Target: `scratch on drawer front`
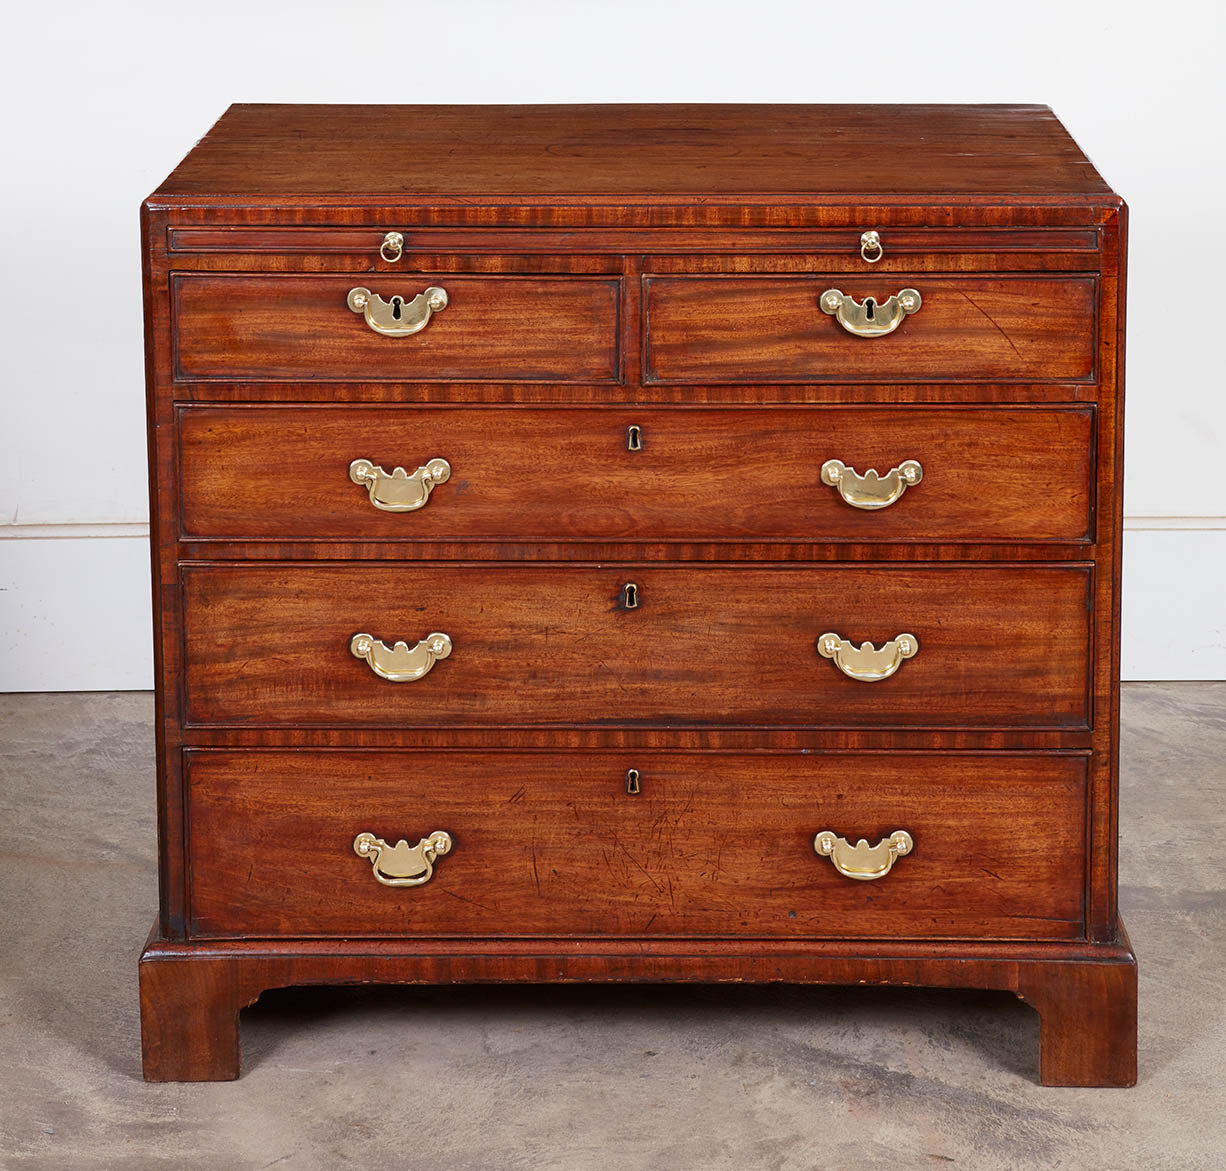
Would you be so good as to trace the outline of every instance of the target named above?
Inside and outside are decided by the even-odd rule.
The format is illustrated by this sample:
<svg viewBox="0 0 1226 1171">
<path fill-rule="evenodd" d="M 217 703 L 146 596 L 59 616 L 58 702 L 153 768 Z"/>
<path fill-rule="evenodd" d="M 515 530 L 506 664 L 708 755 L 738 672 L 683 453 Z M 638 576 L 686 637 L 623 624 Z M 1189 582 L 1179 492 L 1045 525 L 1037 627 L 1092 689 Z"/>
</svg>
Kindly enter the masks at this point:
<svg viewBox="0 0 1226 1171">
<path fill-rule="evenodd" d="M 1021 357 L 1020 352 L 1009 336 L 990 314 L 985 310 L 968 294 L 963 291 L 962 296 L 976 308 L 981 313 L 988 319 L 1010 346 L 1014 353 Z"/>
</svg>

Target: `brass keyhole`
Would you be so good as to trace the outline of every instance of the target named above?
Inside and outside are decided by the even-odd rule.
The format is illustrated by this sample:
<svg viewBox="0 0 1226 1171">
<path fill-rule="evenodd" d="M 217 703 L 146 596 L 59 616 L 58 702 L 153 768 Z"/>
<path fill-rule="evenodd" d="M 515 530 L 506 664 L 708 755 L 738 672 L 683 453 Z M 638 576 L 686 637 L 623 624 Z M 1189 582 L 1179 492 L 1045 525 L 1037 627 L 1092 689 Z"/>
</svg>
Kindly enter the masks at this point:
<svg viewBox="0 0 1226 1171">
<path fill-rule="evenodd" d="M 401 297 L 397 296 L 393 296 L 391 300 L 392 313 L 393 319 L 400 320 L 402 316 L 402 306 L 403 302 Z"/>
<path fill-rule="evenodd" d="M 639 770 L 632 768 L 627 770 L 626 775 L 626 791 L 628 795 L 639 795 L 641 792 L 641 780 Z"/>
<path fill-rule="evenodd" d="M 628 610 L 638 609 L 640 603 L 638 586 L 633 582 L 625 584 L 622 588 L 622 600 L 624 608 Z"/>
<path fill-rule="evenodd" d="M 868 320 L 873 320 L 875 316 L 875 303 L 874 299 L 870 297 L 865 299 L 864 304 L 866 312 L 866 316 Z"/>
<path fill-rule="evenodd" d="M 627 450 L 635 452 L 642 450 L 642 437 L 641 428 L 637 425 L 632 425 L 627 428 Z"/>
</svg>

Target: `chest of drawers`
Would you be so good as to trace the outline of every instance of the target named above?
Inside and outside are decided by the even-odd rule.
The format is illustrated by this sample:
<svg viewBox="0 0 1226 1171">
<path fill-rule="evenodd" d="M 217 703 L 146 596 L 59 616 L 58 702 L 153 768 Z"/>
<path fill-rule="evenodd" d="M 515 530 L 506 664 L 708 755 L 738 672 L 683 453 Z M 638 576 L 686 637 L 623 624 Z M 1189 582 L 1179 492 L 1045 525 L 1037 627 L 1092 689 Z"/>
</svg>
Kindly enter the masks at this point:
<svg viewBox="0 0 1226 1171">
<path fill-rule="evenodd" d="M 317 983 L 641 981 L 888 983 L 1010 990 L 1039 1009 L 1044 1083 L 1122 1085 L 1135 1080 L 1136 967 L 1115 905 L 1124 208 L 1048 110 L 1037 107 L 234 107 L 143 206 L 159 755 L 160 916 L 140 962 L 145 1076 L 189 1080 L 238 1076 L 238 1011 L 270 987 Z"/>
</svg>

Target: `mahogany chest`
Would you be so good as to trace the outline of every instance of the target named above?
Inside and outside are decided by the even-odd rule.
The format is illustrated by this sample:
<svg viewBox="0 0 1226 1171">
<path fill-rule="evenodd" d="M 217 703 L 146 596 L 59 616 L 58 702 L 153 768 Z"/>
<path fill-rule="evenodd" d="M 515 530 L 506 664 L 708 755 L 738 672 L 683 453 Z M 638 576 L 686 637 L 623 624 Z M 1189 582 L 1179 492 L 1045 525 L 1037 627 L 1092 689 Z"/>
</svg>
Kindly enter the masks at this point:
<svg viewBox="0 0 1226 1171">
<path fill-rule="evenodd" d="M 1041 1079 L 1048 1084 L 1131 1084 L 1135 1079 L 1136 966 L 1117 914 L 1116 821 L 1125 207 L 1043 106 L 636 106 L 508 107 L 233 106 L 143 206 L 159 771 L 160 914 L 140 964 L 145 1073 L 151 1080 L 237 1077 L 239 1011 L 270 987 L 316 983 L 631 981 L 877 983 L 1008 989 L 1041 1013 Z"/>
</svg>

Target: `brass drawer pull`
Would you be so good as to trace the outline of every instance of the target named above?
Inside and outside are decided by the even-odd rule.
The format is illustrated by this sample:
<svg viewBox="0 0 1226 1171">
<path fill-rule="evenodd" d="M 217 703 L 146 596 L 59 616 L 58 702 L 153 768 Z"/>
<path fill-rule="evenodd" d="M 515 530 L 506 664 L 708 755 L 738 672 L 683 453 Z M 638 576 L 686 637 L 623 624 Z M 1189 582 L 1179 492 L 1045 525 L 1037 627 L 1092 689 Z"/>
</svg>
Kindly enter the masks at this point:
<svg viewBox="0 0 1226 1171">
<path fill-rule="evenodd" d="M 353 483 L 367 486 L 370 501 L 378 509 L 391 512 L 404 512 L 419 509 L 428 502 L 432 489 L 450 478 L 451 468 L 446 460 L 436 457 L 409 474 L 403 467 L 398 466 L 390 473 L 368 460 L 359 458 L 349 465 L 349 477 Z"/>
<path fill-rule="evenodd" d="M 447 658 L 452 650 L 452 641 L 448 635 L 434 631 L 411 648 L 404 641 L 398 641 L 391 647 L 367 633 L 356 633 L 350 641 L 350 650 L 354 657 L 365 660 L 375 674 L 384 679 L 394 682 L 415 681 L 429 673 L 436 661 Z"/>
<path fill-rule="evenodd" d="M 922 465 L 913 459 L 905 461 L 881 477 L 875 469 L 870 469 L 861 475 L 838 459 L 830 459 L 822 465 L 820 476 L 824 483 L 837 489 L 845 502 L 858 509 L 874 510 L 886 507 L 901 497 L 907 488 L 920 483 L 923 475 Z"/>
<path fill-rule="evenodd" d="M 860 236 L 860 255 L 865 262 L 872 264 L 876 263 L 882 258 L 883 250 L 879 233 L 874 230 L 867 230 Z"/>
<path fill-rule="evenodd" d="M 434 831 L 426 838 L 421 839 L 416 846 L 410 847 L 405 839 L 400 839 L 393 848 L 384 840 L 368 832 L 359 833 L 352 844 L 355 853 L 370 860 L 374 876 L 381 884 L 393 887 L 408 887 L 424 885 L 432 878 L 434 864 L 437 858 L 450 852 L 453 844 L 450 835 L 444 831 Z"/>
<path fill-rule="evenodd" d="M 827 633 L 820 636 L 817 642 L 818 653 L 825 658 L 832 659 L 839 670 L 849 677 L 858 681 L 873 682 L 887 679 L 899 669 L 903 661 L 916 655 L 920 647 L 914 634 L 900 634 L 877 649 L 867 640 L 859 648 L 835 633 Z"/>
<path fill-rule="evenodd" d="M 397 231 L 388 231 L 385 236 L 380 246 L 380 254 L 384 260 L 390 263 L 397 262 L 402 256 L 404 241 L 404 235 Z"/>
<path fill-rule="evenodd" d="M 873 847 L 864 839 L 860 839 L 853 847 L 846 838 L 838 836 L 831 831 L 821 831 L 814 837 L 813 848 L 819 856 L 829 857 L 837 872 L 849 878 L 865 881 L 876 880 L 888 874 L 897 858 L 910 853 L 915 844 L 911 836 L 906 830 L 897 830 Z"/>
<path fill-rule="evenodd" d="M 423 330 L 429 323 L 433 314 L 447 308 L 448 296 L 443 288 L 431 287 L 407 301 L 399 295 L 393 295 L 389 301 L 363 287 L 355 287 L 347 294 L 347 305 L 353 313 L 364 315 L 366 323 L 372 330 L 384 336 L 399 337 L 411 335 Z"/>
<path fill-rule="evenodd" d="M 835 316 L 846 331 L 860 337 L 877 337 L 893 332 L 907 315 L 917 312 L 921 308 L 922 300 L 918 291 L 912 288 L 905 288 L 881 303 L 870 297 L 858 304 L 853 297 L 843 294 L 839 289 L 830 289 L 822 294 L 819 303 L 823 313 Z"/>
</svg>

